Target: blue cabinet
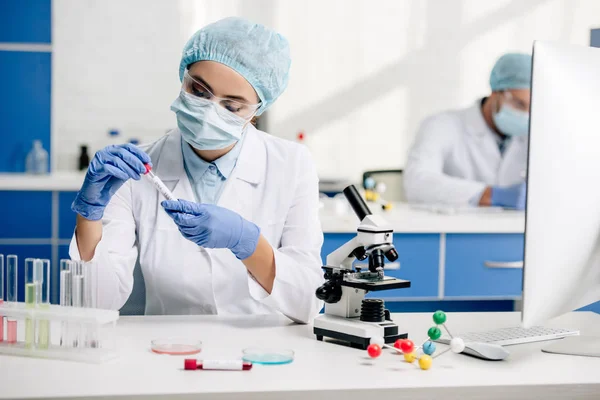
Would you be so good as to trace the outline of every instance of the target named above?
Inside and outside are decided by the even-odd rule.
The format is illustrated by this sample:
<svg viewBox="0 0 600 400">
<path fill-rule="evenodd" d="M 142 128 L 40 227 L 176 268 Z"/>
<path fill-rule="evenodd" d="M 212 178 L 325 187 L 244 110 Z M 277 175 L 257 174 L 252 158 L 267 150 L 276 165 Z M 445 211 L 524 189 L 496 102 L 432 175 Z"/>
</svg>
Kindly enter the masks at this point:
<svg viewBox="0 0 600 400">
<path fill-rule="evenodd" d="M 76 223 L 76 213 L 71 210 L 71 205 L 76 196 L 77 192 L 60 192 L 58 200 L 58 206 L 59 234 L 59 239 L 71 239 L 74 232 L 75 227 Z"/>
<path fill-rule="evenodd" d="M 24 172 L 26 155 L 32 147 L 33 140 L 40 140 L 50 156 L 51 150 L 50 130 L 51 110 L 51 54 L 39 52 L 0 51 L 0 132 L 2 132 L 2 146 L 0 146 L 0 172 Z M 9 25 L 16 25 L 13 21 Z"/>
<path fill-rule="evenodd" d="M 51 0 L 2 0 L 0 3 L 0 42 L 35 43 L 51 43 Z"/>
<path fill-rule="evenodd" d="M 0 238 L 15 239 L 27 238 L 28 239 L 33 238 L 37 239 L 48 238 L 52 237 L 52 192 L 22 191 L 0 191 Z"/>
<path fill-rule="evenodd" d="M 517 297 L 522 295 L 522 268 L 502 268 L 492 267 L 496 263 L 516 262 L 523 260 L 523 246 L 524 242 L 522 234 L 448 234 L 446 240 L 445 291 L 445 296 L 486 298 L 487 297 Z"/>
<path fill-rule="evenodd" d="M 421 297 L 434 297 L 438 295 L 439 257 L 439 234 L 394 234 L 394 242 L 399 254 L 400 269 L 394 270 L 385 270 L 387 275 L 411 281 L 411 288 L 388 290 L 370 293 L 369 297 L 389 299 Z M 324 265 L 326 261 L 326 256 L 353 238 L 354 234 L 327 233 L 321 253 Z"/>
</svg>

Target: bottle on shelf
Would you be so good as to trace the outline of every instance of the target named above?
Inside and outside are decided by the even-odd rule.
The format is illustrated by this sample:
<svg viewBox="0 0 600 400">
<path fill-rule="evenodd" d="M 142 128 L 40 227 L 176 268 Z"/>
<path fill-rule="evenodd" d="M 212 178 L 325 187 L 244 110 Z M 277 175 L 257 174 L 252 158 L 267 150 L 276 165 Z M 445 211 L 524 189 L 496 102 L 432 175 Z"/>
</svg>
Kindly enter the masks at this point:
<svg viewBox="0 0 600 400">
<path fill-rule="evenodd" d="M 78 162 L 78 170 L 81 171 L 86 170 L 88 167 L 90 162 L 90 158 L 88 154 L 88 146 L 86 145 L 81 145 L 80 148 L 80 154 Z"/>
<path fill-rule="evenodd" d="M 29 174 L 44 174 L 48 173 L 49 169 L 48 160 L 49 159 L 48 152 L 43 148 L 40 140 L 34 140 L 32 148 L 27 155 L 26 160 L 26 172 Z"/>
<path fill-rule="evenodd" d="M 108 132 L 109 138 L 108 143 L 109 141 L 108 145 L 115 145 L 122 144 L 122 140 L 120 135 L 120 131 L 116 129 L 110 129 Z"/>
</svg>

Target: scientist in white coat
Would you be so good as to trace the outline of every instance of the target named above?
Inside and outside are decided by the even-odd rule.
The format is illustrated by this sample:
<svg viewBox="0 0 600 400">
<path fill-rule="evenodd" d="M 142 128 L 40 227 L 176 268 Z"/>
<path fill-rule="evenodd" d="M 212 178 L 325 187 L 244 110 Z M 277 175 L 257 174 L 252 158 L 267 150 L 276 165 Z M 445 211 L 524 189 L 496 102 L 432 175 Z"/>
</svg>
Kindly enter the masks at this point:
<svg viewBox="0 0 600 400">
<path fill-rule="evenodd" d="M 227 18 L 205 27 L 192 36 L 184 48 L 179 70 L 182 86 L 180 94 L 170 107 L 176 114 L 178 128 L 152 144 L 141 148 L 132 145 L 110 146 L 98 152 L 89 166 L 85 180 L 72 205 L 77 215 L 77 224 L 70 248 L 71 259 L 95 260 L 99 268 L 99 307 L 119 310 L 132 292 L 134 267 L 138 258 L 146 285 L 146 314 L 216 314 L 223 315 L 282 314 L 297 322 L 308 323 L 323 306 L 315 295 L 315 289 L 323 283 L 320 254 L 323 238 L 318 217 L 318 180 L 315 167 L 306 148 L 294 143 L 273 137 L 256 129 L 251 122 L 274 102 L 286 88 L 290 63 L 288 42 L 281 35 L 263 26 L 238 18 Z M 146 163 L 180 201 L 168 201 L 144 178 Z"/>
<path fill-rule="evenodd" d="M 525 206 L 525 179 L 527 165 L 531 70 L 531 55 L 518 53 L 508 53 L 499 58 L 493 67 L 490 78 L 491 94 L 487 97 L 478 100 L 470 108 L 444 112 L 427 118 L 421 125 L 414 144 L 409 153 L 404 173 L 404 187 L 407 200 L 414 203 L 445 204 L 455 206 L 496 206 L 522 210 Z"/>
</svg>

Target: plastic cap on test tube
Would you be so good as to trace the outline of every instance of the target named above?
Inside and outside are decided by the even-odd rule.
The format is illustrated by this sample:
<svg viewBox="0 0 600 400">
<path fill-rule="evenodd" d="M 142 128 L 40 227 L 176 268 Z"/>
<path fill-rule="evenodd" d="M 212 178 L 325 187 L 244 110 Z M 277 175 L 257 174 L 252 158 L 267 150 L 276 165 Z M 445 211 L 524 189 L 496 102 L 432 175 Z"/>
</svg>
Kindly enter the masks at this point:
<svg viewBox="0 0 600 400">
<path fill-rule="evenodd" d="M 184 369 L 187 370 L 195 370 L 198 368 L 198 364 L 196 359 L 185 359 L 184 364 Z"/>
<path fill-rule="evenodd" d="M 145 174 L 148 174 L 152 169 L 152 168 L 150 164 L 144 164 L 146 170 Z"/>
</svg>

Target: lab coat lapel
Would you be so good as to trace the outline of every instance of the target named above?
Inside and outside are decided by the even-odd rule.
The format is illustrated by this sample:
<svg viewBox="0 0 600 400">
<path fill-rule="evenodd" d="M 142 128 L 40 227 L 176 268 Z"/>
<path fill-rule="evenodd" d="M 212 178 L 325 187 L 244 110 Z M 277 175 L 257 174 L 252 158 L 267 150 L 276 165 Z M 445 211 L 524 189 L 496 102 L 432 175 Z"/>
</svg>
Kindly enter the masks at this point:
<svg viewBox="0 0 600 400">
<path fill-rule="evenodd" d="M 218 202 L 219 206 L 232 210 L 247 220 L 257 223 L 258 209 L 261 205 L 263 185 L 260 184 L 264 178 L 266 167 L 266 149 L 258 131 L 254 127 L 250 127 L 245 134 L 242 145 L 242 149 L 235 167 L 231 175 L 227 180 L 225 186 Z M 240 302 L 240 298 L 250 294 L 247 283 L 241 286 L 232 287 L 232 282 L 245 282 L 248 273 L 244 265 L 228 249 L 217 249 L 209 251 L 215 263 L 213 269 L 213 289 L 216 303 L 220 314 L 248 312 L 248 304 Z"/>
<path fill-rule="evenodd" d="M 497 184 L 503 186 L 511 185 L 524 180 L 526 175 L 526 164 L 522 160 L 527 160 L 528 144 L 528 137 L 514 137 L 509 139 L 510 142 L 505 151 L 499 171 Z"/>
<path fill-rule="evenodd" d="M 181 149 L 181 137 L 179 129 L 175 129 L 170 133 L 157 157 L 152 159 L 154 167 L 153 171 L 171 191 L 177 199 L 182 199 L 194 201 L 194 194 L 183 164 L 183 157 Z M 157 219 L 158 226 L 165 226 L 165 224 L 172 224 L 172 221 L 166 212 L 157 212 Z M 159 195 L 157 209 L 162 211 L 160 204 L 165 198 Z"/>
<path fill-rule="evenodd" d="M 219 206 L 224 207 L 236 212 L 246 219 L 254 222 L 256 215 L 256 211 L 259 206 L 260 197 L 257 190 L 261 182 L 264 178 L 266 166 L 266 149 L 258 131 L 252 126 L 250 126 L 244 136 L 241 151 L 237 162 L 232 174 L 226 183 L 218 203 Z"/>
<path fill-rule="evenodd" d="M 487 124 L 483 116 L 481 109 L 481 100 L 479 100 L 469 109 L 467 109 L 465 125 L 467 133 L 471 138 L 471 143 L 475 148 L 472 155 L 478 159 L 473 160 L 477 165 L 477 169 L 479 170 L 477 180 L 483 181 L 489 183 L 493 183 L 498 172 L 502 160 L 502 156 L 499 148 L 494 136 L 495 134 Z"/>
</svg>

